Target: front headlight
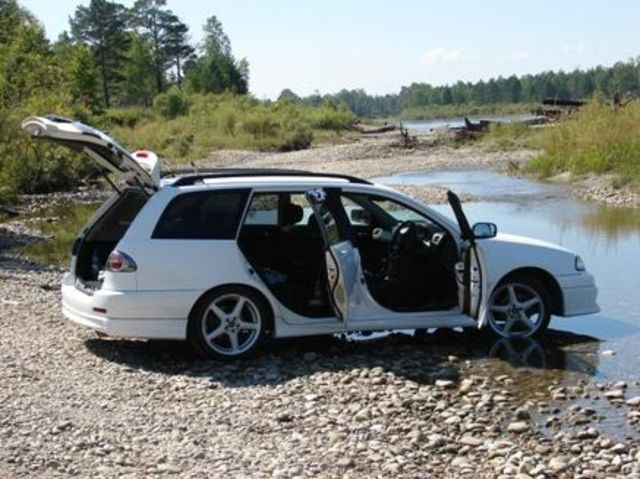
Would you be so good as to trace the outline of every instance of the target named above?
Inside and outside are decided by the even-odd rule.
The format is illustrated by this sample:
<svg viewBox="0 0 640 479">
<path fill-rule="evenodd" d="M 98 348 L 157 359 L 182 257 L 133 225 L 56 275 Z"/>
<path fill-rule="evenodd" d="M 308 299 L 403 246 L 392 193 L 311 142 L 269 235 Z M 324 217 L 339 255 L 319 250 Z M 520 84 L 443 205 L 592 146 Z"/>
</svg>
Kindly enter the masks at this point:
<svg viewBox="0 0 640 479">
<path fill-rule="evenodd" d="M 575 259 L 575 269 L 578 271 L 585 271 L 586 269 L 584 262 L 580 256 L 576 256 Z"/>
</svg>

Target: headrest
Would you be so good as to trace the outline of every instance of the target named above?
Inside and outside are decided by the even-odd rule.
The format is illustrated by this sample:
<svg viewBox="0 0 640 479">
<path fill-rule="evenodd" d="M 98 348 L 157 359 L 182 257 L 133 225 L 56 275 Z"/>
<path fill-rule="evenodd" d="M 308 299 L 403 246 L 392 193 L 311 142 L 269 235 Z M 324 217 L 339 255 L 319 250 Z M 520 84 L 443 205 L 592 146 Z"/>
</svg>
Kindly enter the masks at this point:
<svg viewBox="0 0 640 479">
<path fill-rule="evenodd" d="M 303 209 L 301 206 L 290 203 L 285 203 L 280 206 L 279 217 L 279 226 L 291 226 L 297 223 L 302 220 L 304 214 Z"/>
</svg>

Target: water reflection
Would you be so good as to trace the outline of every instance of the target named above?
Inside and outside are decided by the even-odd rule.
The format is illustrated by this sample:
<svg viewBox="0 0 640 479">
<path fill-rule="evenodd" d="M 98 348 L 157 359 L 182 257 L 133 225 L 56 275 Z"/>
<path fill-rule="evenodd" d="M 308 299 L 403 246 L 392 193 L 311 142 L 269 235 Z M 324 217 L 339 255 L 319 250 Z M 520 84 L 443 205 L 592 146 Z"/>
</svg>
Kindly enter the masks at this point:
<svg viewBox="0 0 640 479">
<path fill-rule="evenodd" d="M 500 359 L 507 362 L 511 366 L 517 368 L 558 369 L 591 375 L 595 375 L 597 371 L 597 359 L 598 341 L 593 338 L 587 338 L 580 336 L 576 336 L 580 341 L 580 351 L 574 351 L 562 348 L 557 340 L 537 340 L 533 338 L 525 338 L 517 340 L 510 340 L 505 338 L 497 340 L 491 347 L 488 353 L 488 357 Z"/>
<path fill-rule="evenodd" d="M 592 336 L 551 329 L 543 338 L 522 338 L 516 340 L 496 337 L 478 332 L 462 332 L 443 330 L 426 331 L 418 330 L 414 335 L 420 342 L 442 354 L 450 354 L 464 359 L 479 360 L 487 359 L 500 361 L 509 367 L 518 369 L 522 368 L 565 371 L 594 376 L 598 371 L 598 352 L 600 341 Z"/>
<path fill-rule="evenodd" d="M 628 208 L 615 208 L 602 206 L 598 206 L 589 209 L 582 217 L 579 222 L 584 229 L 597 233 L 602 233 L 611 238 L 616 238 L 623 235 L 631 235 L 640 238 L 640 209 Z"/>
</svg>

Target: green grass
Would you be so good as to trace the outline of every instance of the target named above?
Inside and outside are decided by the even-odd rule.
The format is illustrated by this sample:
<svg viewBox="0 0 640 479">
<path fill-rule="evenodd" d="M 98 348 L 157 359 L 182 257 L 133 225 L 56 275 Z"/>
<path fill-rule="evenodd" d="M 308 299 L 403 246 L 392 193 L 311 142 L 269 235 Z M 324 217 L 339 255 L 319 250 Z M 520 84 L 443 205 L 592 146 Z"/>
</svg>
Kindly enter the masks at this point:
<svg viewBox="0 0 640 479">
<path fill-rule="evenodd" d="M 40 214 L 46 217 L 61 218 L 54 221 L 38 221 L 32 226 L 46 235 L 51 237 L 51 239 L 35 242 L 19 249 L 19 251 L 34 261 L 47 264 L 64 265 L 69 261 L 73 243 L 78 233 L 97 209 L 100 204 L 67 204 L 46 211 Z"/>
<path fill-rule="evenodd" d="M 532 129 L 529 125 L 522 123 L 498 123 L 491 124 L 487 132 L 482 135 L 479 139 L 480 146 L 489 151 L 497 151 L 514 150 L 526 148 L 536 148 L 538 145 L 537 139 L 539 135 L 539 131 Z"/>
<path fill-rule="evenodd" d="M 141 116 L 138 111 L 135 115 L 142 118 L 133 123 L 124 108 L 106 115 L 119 119 L 110 128 L 111 135 L 127 148 L 132 150 L 142 148 L 153 150 L 162 158 L 177 162 L 206 158 L 211 151 L 219 149 L 246 149 L 266 151 L 285 151 L 308 148 L 314 142 L 341 141 L 346 133 L 352 128 L 355 118 L 346 108 L 325 105 L 317 108 L 309 107 L 292 102 L 261 102 L 249 96 L 218 95 L 192 95 L 188 97 L 188 113 L 174 118 L 165 118 L 156 112 L 146 112 Z"/>
<path fill-rule="evenodd" d="M 617 108 L 599 101 L 594 101 L 582 109 L 572 117 L 551 128 L 543 130 L 540 135 L 539 140 L 543 153 L 526 165 L 528 170 L 542 177 L 548 177 L 565 171 L 576 175 L 613 173 L 619 175 L 620 182 L 629 182 L 635 184 L 636 188 L 640 187 L 640 100 L 636 100 L 624 107 Z"/>
</svg>

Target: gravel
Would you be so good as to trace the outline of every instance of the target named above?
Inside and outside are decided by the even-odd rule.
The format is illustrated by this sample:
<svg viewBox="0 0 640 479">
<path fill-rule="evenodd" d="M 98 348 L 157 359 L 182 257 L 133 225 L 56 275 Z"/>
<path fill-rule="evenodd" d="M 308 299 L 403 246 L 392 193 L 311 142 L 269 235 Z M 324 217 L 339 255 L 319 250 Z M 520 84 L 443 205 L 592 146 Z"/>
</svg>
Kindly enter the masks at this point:
<svg viewBox="0 0 640 479">
<path fill-rule="evenodd" d="M 535 395 L 523 401 L 507 385 L 518 381 L 514 374 L 501 375 L 501 381 L 457 339 L 419 339 L 399 334 L 380 339 L 357 341 L 334 338 L 282 342 L 267 348 L 254 358 L 236 363 L 197 360 L 182 343 L 102 339 L 65 321 L 60 312 L 58 286 L 62 271 L 4 258 L 0 261 L 0 321 L 3 331 L 0 341 L 0 474 L 5 477 L 64 477 L 68 476 L 193 477 L 360 477 L 383 476 L 406 477 L 515 477 L 518 473 L 540 478 L 563 472 L 570 478 L 590 471 L 603 476 L 640 474 L 637 442 L 594 443 L 602 436 L 587 429 L 585 435 L 553 431 L 554 437 L 535 419 L 523 421 Z"/>
<path fill-rule="evenodd" d="M 511 162 L 520 163 L 532 158 L 534 152 L 527 150 L 504 152 L 489 152 L 470 146 L 453 147 L 447 146 L 425 146 L 407 149 L 396 147 L 397 139 L 386 137 L 381 138 L 367 138 L 347 144 L 326 146 L 286 153 L 268 153 L 227 150 L 215 151 L 208 160 L 199 163 L 201 167 L 211 166 L 234 167 L 264 167 L 293 168 L 319 172 L 343 173 L 366 178 L 390 175 L 398 172 L 443 170 L 470 167 L 500 168 Z"/>
</svg>

